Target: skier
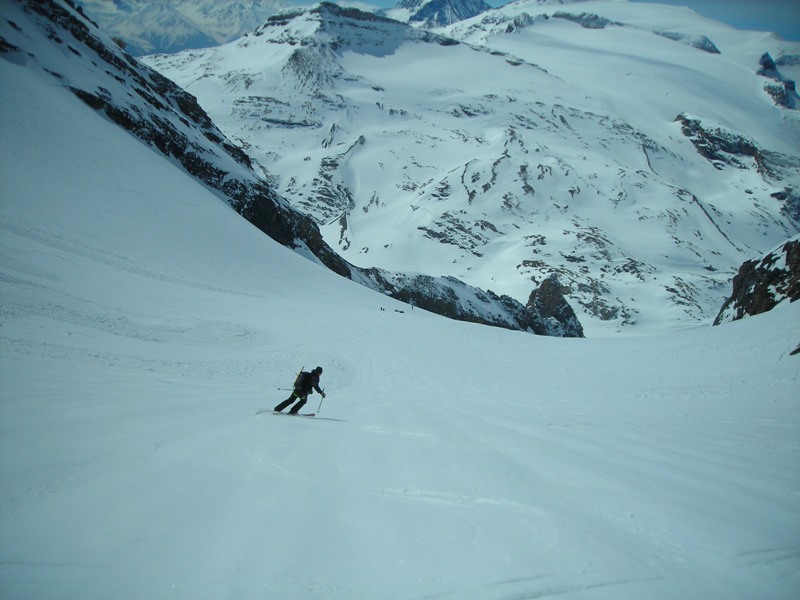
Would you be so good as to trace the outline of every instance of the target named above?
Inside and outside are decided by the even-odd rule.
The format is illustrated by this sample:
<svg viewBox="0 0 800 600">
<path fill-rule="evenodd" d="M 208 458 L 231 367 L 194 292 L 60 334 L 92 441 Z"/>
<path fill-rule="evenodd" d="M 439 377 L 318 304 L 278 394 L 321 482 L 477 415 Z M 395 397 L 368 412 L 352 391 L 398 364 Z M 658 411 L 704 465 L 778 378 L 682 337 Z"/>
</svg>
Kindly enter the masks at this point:
<svg viewBox="0 0 800 600">
<path fill-rule="evenodd" d="M 274 409 L 275 412 L 280 412 L 299 398 L 299 401 L 290 409 L 289 414 L 295 414 L 307 403 L 307 396 L 315 390 L 321 395 L 323 399 L 326 397 L 324 391 L 319 388 L 319 382 L 323 369 L 319 366 L 309 373 L 304 371 L 299 374 L 295 382 L 294 389 L 290 397 L 278 405 Z"/>
</svg>

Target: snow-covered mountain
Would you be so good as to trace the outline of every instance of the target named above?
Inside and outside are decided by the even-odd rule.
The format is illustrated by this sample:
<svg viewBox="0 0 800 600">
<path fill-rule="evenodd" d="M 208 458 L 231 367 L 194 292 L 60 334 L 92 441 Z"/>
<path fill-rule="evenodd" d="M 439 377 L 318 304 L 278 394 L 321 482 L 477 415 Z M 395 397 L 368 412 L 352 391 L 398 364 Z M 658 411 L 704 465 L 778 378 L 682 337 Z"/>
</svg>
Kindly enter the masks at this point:
<svg viewBox="0 0 800 600">
<path fill-rule="evenodd" d="M 435 27 L 446 26 L 478 15 L 492 8 L 482 0 L 401 0 L 395 8 L 384 10 L 383 14 L 394 19 L 425 27 Z"/>
<path fill-rule="evenodd" d="M 11 18 L 2 23 L 2 51 L 7 59 L 37 69 L 132 135 L 170 159 L 229 204 L 240 214 L 273 239 L 319 262 L 338 274 L 416 306 L 454 318 L 548 335 L 578 337 L 584 335 L 581 326 L 558 287 L 550 286 L 524 303 L 471 286 L 455 278 L 412 273 L 391 272 L 380 268 L 355 266 L 347 262 L 326 244 L 315 222 L 307 215 L 296 210 L 254 171 L 250 158 L 222 134 L 192 96 L 161 75 L 127 55 L 70 4 L 55 2 L 23 2 L 19 2 L 34 24 L 29 31 L 22 31 Z M 551 297 L 554 290 L 557 294 L 547 302 L 541 302 L 540 297 Z"/>
<path fill-rule="evenodd" d="M 107 33 L 123 43 L 127 51 L 136 56 L 155 53 L 174 53 L 182 50 L 209 47 L 231 41 L 251 32 L 261 25 L 271 16 L 292 5 L 292 1 L 276 0 L 145 0 L 76 0 L 76 4 Z M 490 6 L 481 0 L 401 0 L 395 8 L 383 10 L 376 7 L 371 10 L 422 27 L 435 27 L 449 25 L 489 10 Z M 369 9 L 368 3 L 355 3 L 365 10 Z"/>
<path fill-rule="evenodd" d="M 127 51 L 135 55 L 163 52 L 176 52 L 183 49 L 208 47 L 233 40 L 253 30 L 282 8 L 284 3 L 280 0 L 186 0 L 76 0 L 77 4 L 106 32 L 125 43 Z"/>
<path fill-rule="evenodd" d="M 795 598 L 800 582 L 800 470 L 796 345 L 800 303 L 783 303 L 770 313 L 712 328 L 707 326 L 660 336 L 622 339 L 553 339 L 444 319 L 374 293 L 277 244 L 232 209 L 227 195 L 198 179 L 181 161 L 179 139 L 167 155 L 112 119 L 127 113 L 94 109 L 75 90 L 96 92 L 99 83 L 120 108 L 164 119 L 164 132 L 182 134 L 202 148 L 195 153 L 222 165 L 225 153 L 177 102 L 189 101 L 118 51 L 60 1 L 61 13 L 40 14 L 51 3 L 31 0 L 27 13 L 17 2 L 0 2 L 0 575 L 0 597 L 90 600 L 221 599 L 383 600 L 537 598 L 580 599 Z M 283 400 L 298 368 L 321 364 L 326 398 L 314 420 L 256 413 Z M 243 166 L 229 158 L 230 182 L 245 181 Z"/>
<path fill-rule="evenodd" d="M 678 7 L 620 1 L 555 3 L 520 1 L 438 30 L 425 29 L 326 3 L 277 15 L 253 33 L 221 47 L 145 59 L 150 64 L 191 92 L 229 137 L 237 140 L 288 200 L 317 219 L 328 242 L 353 264 L 451 276 L 524 302 L 541 282 L 555 275 L 589 335 L 652 331 L 710 321 L 717 314 L 740 263 L 762 255 L 797 232 L 800 201 L 800 113 L 775 101 L 775 86 L 795 95 L 787 80 L 797 79 L 800 46 L 766 34 L 736 30 Z M 765 53 L 774 58 L 781 80 L 770 76 L 759 62 Z"/>
</svg>

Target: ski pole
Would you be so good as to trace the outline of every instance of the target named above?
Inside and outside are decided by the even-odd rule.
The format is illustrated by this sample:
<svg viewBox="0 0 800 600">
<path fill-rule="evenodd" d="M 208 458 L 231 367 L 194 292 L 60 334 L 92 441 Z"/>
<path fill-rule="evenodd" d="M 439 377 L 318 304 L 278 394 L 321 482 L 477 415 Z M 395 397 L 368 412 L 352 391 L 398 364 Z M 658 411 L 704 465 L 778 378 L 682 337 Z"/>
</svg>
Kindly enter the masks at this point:
<svg viewBox="0 0 800 600">
<path fill-rule="evenodd" d="M 321 408 L 322 402 L 324 400 L 324 396 L 321 396 L 320 404 L 319 405 L 317 413 L 318 411 L 319 413 Z M 324 390 L 322 390 L 322 391 L 324 395 Z"/>
</svg>

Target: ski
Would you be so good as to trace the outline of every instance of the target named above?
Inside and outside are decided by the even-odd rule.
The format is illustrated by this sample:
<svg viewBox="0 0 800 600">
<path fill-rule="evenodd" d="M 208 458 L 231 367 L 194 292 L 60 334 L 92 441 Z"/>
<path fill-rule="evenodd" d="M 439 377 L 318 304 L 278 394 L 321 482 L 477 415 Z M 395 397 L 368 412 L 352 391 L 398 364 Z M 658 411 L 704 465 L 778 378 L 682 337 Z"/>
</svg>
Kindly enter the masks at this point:
<svg viewBox="0 0 800 600">
<path fill-rule="evenodd" d="M 294 416 L 309 417 L 313 417 L 317 414 L 315 413 L 290 413 L 274 412 L 273 410 L 273 414 L 277 415 Z"/>
<path fill-rule="evenodd" d="M 256 411 L 256 415 L 267 413 L 270 413 L 276 415 L 293 416 L 312 417 L 316 416 L 316 413 L 287 413 L 279 412 L 269 409 L 261 409 Z"/>
</svg>

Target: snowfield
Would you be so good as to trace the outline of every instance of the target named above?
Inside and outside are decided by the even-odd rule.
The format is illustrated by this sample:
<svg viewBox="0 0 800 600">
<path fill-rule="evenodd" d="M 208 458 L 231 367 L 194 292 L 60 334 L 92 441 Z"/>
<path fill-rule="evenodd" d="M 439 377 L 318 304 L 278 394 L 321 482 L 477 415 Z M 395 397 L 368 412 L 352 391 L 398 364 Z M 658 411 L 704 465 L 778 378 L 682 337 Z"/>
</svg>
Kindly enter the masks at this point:
<svg viewBox="0 0 800 600">
<path fill-rule="evenodd" d="M 168 160 L 107 121 L 38 69 L 0 59 L 0 477 L 0 597 L 9 598 L 509 599 L 514 598 L 796 598 L 800 592 L 800 430 L 798 399 L 800 305 L 783 304 L 771 313 L 715 328 L 701 326 L 663 336 L 585 340 L 547 338 L 451 321 L 388 299 L 341 278 L 270 240 Z M 329 394 L 314 419 L 255 414 L 284 400 L 297 369 L 323 366 L 322 385 Z M 318 395 L 306 406 L 317 411 Z"/>
</svg>

